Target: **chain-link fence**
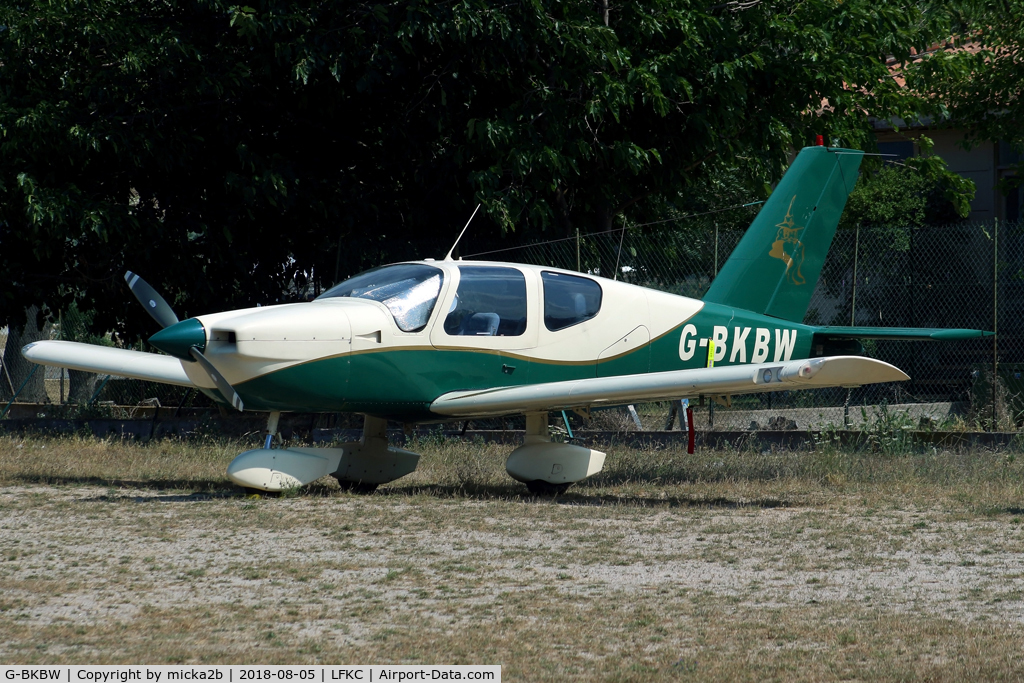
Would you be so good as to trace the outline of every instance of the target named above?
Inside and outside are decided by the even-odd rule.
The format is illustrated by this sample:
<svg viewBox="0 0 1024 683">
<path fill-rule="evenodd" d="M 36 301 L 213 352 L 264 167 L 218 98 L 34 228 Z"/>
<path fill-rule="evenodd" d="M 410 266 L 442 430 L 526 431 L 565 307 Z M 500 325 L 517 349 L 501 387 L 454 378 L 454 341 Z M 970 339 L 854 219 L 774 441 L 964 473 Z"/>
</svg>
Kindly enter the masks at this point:
<svg viewBox="0 0 1024 683">
<path fill-rule="evenodd" d="M 20 355 L 20 348 L 29 342 L 44 339 L 73 341 L 113 347 L 117 344 L 110 335 L 97 332 L 93 324 L 94 315 L 74 307 L 55 312 L 43 309 L 23 330 L 12 332 L 6 328 L 0 329 L 0 411 L 7 413 L 12 403 L 48 406 L 48 416 L 64 414 L 72 417 L 81 414 L 86 407 L 89 414 L 129 419 L 138 415 L 141 409 L 156 407 L 209 408 L 214 404 L 202 394 L 187 388 L 126 378 L 31 364 Z M 68 407 L 65 411 L 53 410 L 56 406 Z"/>
<path fill-rule="evenodd" d="M 869 355 L 903 368 L 912 378 L 909 382 L 873 385 L 853 390 L 833 389 L 737 397 L 729 408 L 722 406 L 707 410 L 708 423 L 719 429 L 765 427 L 767 421 L 796 422 L 801 428 L 848 424 L 865 418 L 860 406 L 872 406 L 869 418 L 877 417 L 877 406 L 917 404 L 919 408 L 901 413 L 912 416 L 914 425 L 950 418 L 986 427 L 1014 428 L 1024 421 L 1024 224 L 993 223 L 911 228 L 871 227 L 837 233 L 804 321 L 809 324 L 891 327 L 958 327 L 998 331 L 998 338 L 936 342 L 874 340 L 864 342 Z M 533 263 L 609 276 L 631 283 L 700 299 L 743 234 L 740 230 L 707 230 L 696 233 L 661 227 L 648 227 L 575 237 L 466 256 L 472 258 Z"/>
<path fill-rule="evenodd" d="M 731 407 L 708 407 L 702 420 L 718 429 L 766 428 L 770 423 L 811 428 L 855 422 L 864 417 L 860 407 L 917 404 L 913 411 L 899 411 L 917 426 L 920 420 L 959 419 L 980 427 L 1016 428 L 1024 421 L 1024 224 L 995 223 L 913 228 L 865 228 L 837 233 L 804 321 L 811 324 L 895 327 L 963 327 L 998 331 L 998 338 L 940 342 L 869 341 L 864 344 L 870 356 L 892 363 L 912 376 L 909 382 L 868 386 L 850 391 L 841 389 L 778 393 L 734 398 Z M 741 230 L 712 228 L 689 232 L 666 224 L 515 246 L 465 257 L 539 264 L 614 277 L 627 282 L 700 299 L 743 234 Z M 125 416 L 141 405 L 209 407 L 211 402 L 196 391 L 148 382 L 40 367 L 22 390 L 18 400 L 35 403 L 111 406 Z M 46 321 L 35 337 L 112 344 L 110 337 L 92 329 L 92 317 L 73 308 L 40 316 Z M 8 331 L 0 329 L 0 410 L 33 370 L 18 353 L 4 353 Z M 646 427 L 662 427 L 663 415 L 654 407 L 641 411 Z M 19 347 L 32 339 L 11 339 Z"/>
</svg>

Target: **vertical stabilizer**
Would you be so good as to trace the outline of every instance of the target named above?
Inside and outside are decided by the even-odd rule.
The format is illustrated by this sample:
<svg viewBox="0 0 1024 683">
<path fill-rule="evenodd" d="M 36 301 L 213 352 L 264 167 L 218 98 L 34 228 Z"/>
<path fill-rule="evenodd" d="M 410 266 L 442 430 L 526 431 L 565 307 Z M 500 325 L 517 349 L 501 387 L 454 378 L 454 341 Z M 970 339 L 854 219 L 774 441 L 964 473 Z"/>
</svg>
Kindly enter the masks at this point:
<svg viewBox="0 0 1024 683">
<path fill-rule="evenodd" d="M 854 187 L 863 153 L 855 150 L 817 146 L 804 148 L 800 152 L 719 273 L 705 296 L 705 301 L 744 309 L 795 322 L 802 323 L 848 196 Z"/>
</svg>

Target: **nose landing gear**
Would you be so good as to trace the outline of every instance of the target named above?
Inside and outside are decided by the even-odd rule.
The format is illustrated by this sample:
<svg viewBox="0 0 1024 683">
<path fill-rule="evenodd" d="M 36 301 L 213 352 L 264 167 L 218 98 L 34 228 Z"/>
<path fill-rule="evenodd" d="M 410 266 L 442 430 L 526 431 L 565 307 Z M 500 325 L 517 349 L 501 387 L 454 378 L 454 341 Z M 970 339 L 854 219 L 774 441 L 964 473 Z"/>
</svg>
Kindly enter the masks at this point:
<svg viewBox="0 0 1024 683">
<path fill-rule="evenodd" d="M 420 455 L 410 451 L 388 446 L 386 432 L 387 420 L 366 415 L 364 419 L 363 434 L 360 441 L 342 444 L 340 450 L 344 451 L 337 468 L 332 474 L 338 481 L 343 489 L 355 492 L 369 493 L 376 489 L 379 484 L 390 482 L 415 471 Z"/>
<path fill-rule="evenodd" d="M 356 442 L 344 443 L 334 448 L 273 448 L 281 413 L 274 411 L 269 414 L 264 447 L 243 452 L 232 461 L 227 470 L 230 479 L 241 486 L 266 491 L 278 491 L 299 487 L 329 474 L 336 478 L 343 489 L 359 492 L 372 492 L 380 484 L 390 482 L 414 471 L 418 463 L 419 454 L 388 446 L 386 435 L 387 420 L 365 416 L 362 440 Z"/>
</svg>

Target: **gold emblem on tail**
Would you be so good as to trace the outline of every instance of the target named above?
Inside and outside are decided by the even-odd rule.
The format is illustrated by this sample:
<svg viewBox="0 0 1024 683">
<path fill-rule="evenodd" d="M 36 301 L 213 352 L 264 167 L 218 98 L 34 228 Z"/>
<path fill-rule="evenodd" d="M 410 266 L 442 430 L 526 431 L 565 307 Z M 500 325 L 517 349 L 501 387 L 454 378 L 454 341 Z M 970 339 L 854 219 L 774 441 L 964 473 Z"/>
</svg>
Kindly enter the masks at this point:
<svg viewBox="0 0 1024 683">
<path fill-rule="evenodd" d="M 786 277 L 789 282 L 795 285 L 803 285 L 806 281 L 800 270 L 804 260 L 804 247 L 799 238 L 799 232 L 802 228 L 796 226 L 792 214 L 792 206 L 795 200 L 795 194 L 791 201 L 783 222 L 776 225 L 779 229 L 775 240 L 769 253 L 771 257 L 779 259 L 786 263 Z M 790 245 L 787 250 L 786 245 Z"/>
</svg>

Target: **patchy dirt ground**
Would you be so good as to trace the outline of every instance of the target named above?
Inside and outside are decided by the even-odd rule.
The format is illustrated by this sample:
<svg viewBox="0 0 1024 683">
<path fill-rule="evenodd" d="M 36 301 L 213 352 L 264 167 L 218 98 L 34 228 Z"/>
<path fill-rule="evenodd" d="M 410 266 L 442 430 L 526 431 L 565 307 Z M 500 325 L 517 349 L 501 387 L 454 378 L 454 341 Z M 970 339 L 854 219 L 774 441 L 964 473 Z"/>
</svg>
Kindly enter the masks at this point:
<svg viewBox="0 0 1024 683">
<path fill-rule="evenodd" d="M 562 500 L 447 498 L 384 492 L 365 497 L 343 494 L 266 498 L 91 486 L 11 485 L 0 489 L 0 659 L 4 663 L 84 662 L 406 662 L 504 664 L 506 680 L 575 679 L 648 680 L 647 675 L 707 678 L 772 678 L 796 666 L 797 678 L 949 678 L 990 673 L 1014 679 L 1024 671 L 1013 644 L 1024 632 L 1024 526 L 1015 514 L 973 515 L 939 506 L 871 506 L 842 495 L 820 506 L 715 503 L 695 504 L 673 498 L 611 503 L 579 496 Z"/>
<path fill-rule="evenodd" d="M 554 501 L 534 498 L 504 474 L 505 446 L 438 439 L 416 444 L 423 457 L 417 472 L 369 496 L 351 495 L 324 481 L 284 497 L 250 497 L 226 481 L 224 468 L 246 444 L 217 440 L 136 442 L 88 437 L 0 437 L 0 663 L 498 663 L 506 681 L 799 680 L 1024 680 L 1020 643 L 1024 632 L 1024 460 L 1013 451 L 942 452 L 881 434 L 870 450 L 844 452 L 826 443 L 812 451 L 792 452 L 764 448 L 686 453 L 609 447 L 605 470 Z"/>
</svg>

